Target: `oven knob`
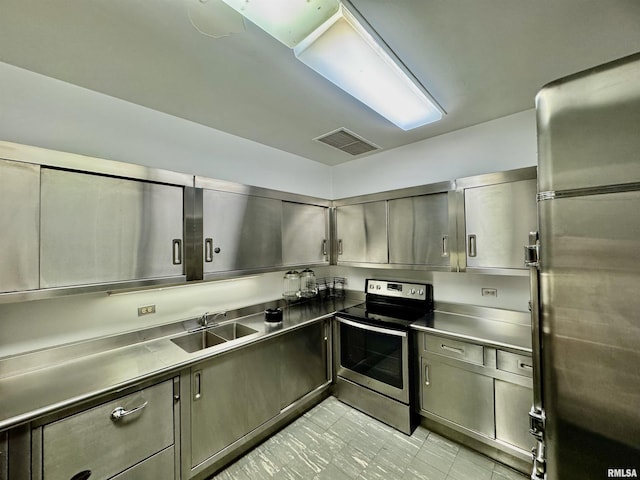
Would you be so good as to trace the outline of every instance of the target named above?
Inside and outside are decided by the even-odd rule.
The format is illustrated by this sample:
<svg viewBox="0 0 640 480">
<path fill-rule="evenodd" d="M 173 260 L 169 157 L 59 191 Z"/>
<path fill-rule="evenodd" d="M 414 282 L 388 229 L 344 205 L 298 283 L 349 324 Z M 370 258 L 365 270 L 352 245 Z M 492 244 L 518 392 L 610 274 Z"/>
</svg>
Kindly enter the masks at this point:
<svg viewBox="0 0 640 480">
<path fill-rule="evenodd" d="M 413 296 L 414 294 L 415 296 L 416 290 L 412 288 L 410 292 Z"/>
<path fill-rule="evenodd" d="M 424 290 L 420 289 L 418 293 L 420 294 L 418 295 L 423 295 L 424 294 Z"/>
<path fill-rule="evenodd" d="M 381 289 L 381 285 L 376 285 L 376 289 L 379 290 Z"/>
<path fill-rule="evenodd" d="M 372 284 L 370 285 L 369 286 L 370 289 L 374 289 L 374 285 Z"/>
</svg>

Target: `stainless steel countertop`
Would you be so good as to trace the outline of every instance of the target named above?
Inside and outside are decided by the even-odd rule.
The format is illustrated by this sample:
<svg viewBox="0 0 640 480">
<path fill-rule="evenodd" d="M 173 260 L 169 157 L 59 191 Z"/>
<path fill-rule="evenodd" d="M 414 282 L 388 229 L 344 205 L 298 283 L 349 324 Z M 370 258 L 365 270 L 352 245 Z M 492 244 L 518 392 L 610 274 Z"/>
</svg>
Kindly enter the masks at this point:
<svg viewBox="0 0 640 480">
<path fill-rule="evenodd" d="M 194 320 L 178 322 L 169 326 L 159 327 L 161 337 L 142 333 L 127 334 L 107 339 L 100 339 L 58 348 L 58 352 L 38 352 L 0 361 L 0 430 L 7 429 L 100 395 L 117 391 L 153 377 L 176 372 L 191 365 L 232 349 L 295 329 L 333 315 L 338 310 L 360 303 L 362 299 L 351 299 L 347 297 L 298 304 L 283 309 L 283 322 L 275 324 L 265 323 L 263 311 L 243 316 L 233 317 L 218 323 L 237 322 L 259 331 L 257 333 L 189 354 L 172 342 L 171 338 L 185 334 L 198 323 Z M 132 337 L 137 341 L 126 344 Z M 16 365 L 24 365 L 23 371 Z"/>
<path fill-rule="evenodd" d="M 530 312 L 521 312 L 473 306 L 450 304 L 440 304 L 429 318 L 412 323 L 412 328 L 419 331 L 445 337 L 462 340 L 497 348 L 517 353 L 532 354 Z"/>
<path fill-rule="evenodd" d="M 283 322 L 275 324 L 265 323 L 263 309 L 276 306 L 277 302 L 231 312 L 221 324 L 235 321 L 254 329 L 257 333 L 192 353 L 187 353 L 170 340 L 186 333 L 197 325 L 197 319 L 180 321 L 153 329 L 74 344 L 0 360 L 0 430 L 16 426 L 100 395 L 111 393 L 159 376 L 175 373 L 196 363 L 247 344 L 284 333 L 331 316 L 337 311 L 361 303 L 363 298 L 347 297 L 298 304 L 283 309 Z M 527 313 L 451 304 L 440 304 L 431 318 L 412 324 L 415 330 L 469 341 L 521 353 L 531 353 L 531 336 Z"/>
</svg>

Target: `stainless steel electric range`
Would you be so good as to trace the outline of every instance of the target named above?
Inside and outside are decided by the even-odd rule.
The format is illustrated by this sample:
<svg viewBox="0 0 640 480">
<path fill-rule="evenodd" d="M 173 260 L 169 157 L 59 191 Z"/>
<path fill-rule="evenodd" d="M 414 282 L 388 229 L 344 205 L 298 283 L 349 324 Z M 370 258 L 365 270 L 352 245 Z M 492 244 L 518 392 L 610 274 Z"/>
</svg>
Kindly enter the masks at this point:
<svg viewBox="0 0 640 480">
<path fill-rule="evenodd" d="M 411 434 L 417 422 L 414 406 L 415 392 L 413 382 L 413 344 L 411 323 L 423 319 L 433 311 L 432 285 L 426 284 L 367 279 L 365 283 L 366 302 L 337 312 L 335 355 L 337 368 L 336 395 L 340 400 L 407 434 Z"/>
</svg>

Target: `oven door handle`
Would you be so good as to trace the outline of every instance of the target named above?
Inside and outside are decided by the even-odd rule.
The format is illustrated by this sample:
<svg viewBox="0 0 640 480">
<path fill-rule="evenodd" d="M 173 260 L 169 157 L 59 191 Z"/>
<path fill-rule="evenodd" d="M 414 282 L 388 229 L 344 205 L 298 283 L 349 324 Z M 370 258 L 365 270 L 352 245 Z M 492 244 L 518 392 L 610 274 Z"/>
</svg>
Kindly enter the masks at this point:
<svg viewBox="0 0 640 480">
<path fill-rule="evenodd" d="M 402 337 L 407 337 L 407 331 L 402 331 L 382 328 L 373 326 L 366 324 L 353 321 L 345 319 L 340 317 L 336 317 L 336 320 L 341 323 L 357 328 L 378 333 L 397 336 Z"/>
</svg>

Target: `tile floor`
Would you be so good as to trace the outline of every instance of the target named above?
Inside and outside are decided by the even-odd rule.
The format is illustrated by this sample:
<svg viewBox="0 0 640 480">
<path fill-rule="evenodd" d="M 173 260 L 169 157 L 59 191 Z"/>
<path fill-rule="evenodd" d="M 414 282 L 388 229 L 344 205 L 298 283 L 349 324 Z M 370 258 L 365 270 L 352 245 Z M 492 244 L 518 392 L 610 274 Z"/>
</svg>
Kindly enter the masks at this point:
<svg viewBox="0 0 640 480">
<path fill-rule="evenodd" d="M 216 480 L 299 480 L 303 479 L 326 480 L 527 480 L 527 477 L 468 449 L 420 427 L 409 437 L 342 403 L 333 397 L 329 397 L 321 403 L 245 455 L 212 478 Z"/>
</svg>

